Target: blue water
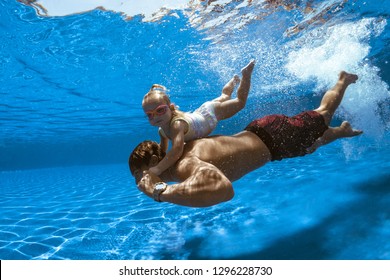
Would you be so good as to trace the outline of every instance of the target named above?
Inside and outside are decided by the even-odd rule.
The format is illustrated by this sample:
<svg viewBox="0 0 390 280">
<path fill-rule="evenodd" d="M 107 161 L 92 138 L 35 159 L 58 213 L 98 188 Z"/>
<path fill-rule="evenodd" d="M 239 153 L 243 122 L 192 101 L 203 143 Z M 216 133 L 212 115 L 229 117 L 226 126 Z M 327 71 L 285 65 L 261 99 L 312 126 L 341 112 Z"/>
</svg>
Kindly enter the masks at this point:
<svg viewBox="0 0 390 280">
<path fill-rule="evenodd" d="M 262 1 L 254 1 L 248 6 L 245 1 L 236 1 L 210 9 L 205 4 L 178 11 L 155 21 L 146 21 L 141 15 L 128 20 L 118 13 L 97 10 L 63 17 L 39 16 L 34 8 L 15 1 L 0 0 L 0 69 L 1 73 L 0 102 L 0 259 L 390 259 L 390 102 L 389 27 L 390 1 L 287 1 L 296 5 L 289 8 L 268 6 Z M 143 139 L 158 140 L 156 129 L 148 125 L 139 104 L 152 83 L 161 83 L 170 89 L 171 98 L 183 110 L 192 110 L 206 100 L 216 97 L 227 80 L 252 58 L 257 60 L 247 107 L 236 116 L 219 124 L 215 134 L 233 134 L 240 131 L 252 119 L 270 113 L 292 114 L 316 107 L 324 91 L 335 83 L 341 69 L 359 74 L 359 82 L 349 87 L 334 121 L 335 126 L 345 119 L 366 132 L 361 136 L 334 142 L 311 155 L 271 163 L 234 182 L 235 196 L 231 201 L 208 208 L 190 208 L 155 202 L 138 191 L 127 167 L 128 154 Z"/>
</svg>

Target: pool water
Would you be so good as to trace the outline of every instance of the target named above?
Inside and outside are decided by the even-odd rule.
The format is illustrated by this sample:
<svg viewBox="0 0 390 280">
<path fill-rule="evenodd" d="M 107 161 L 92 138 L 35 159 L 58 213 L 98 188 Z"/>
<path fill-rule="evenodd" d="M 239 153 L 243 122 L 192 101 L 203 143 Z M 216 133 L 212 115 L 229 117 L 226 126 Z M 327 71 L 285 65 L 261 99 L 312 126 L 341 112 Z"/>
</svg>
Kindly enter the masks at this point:
<svg viewBox="0 0 390 280">
<path fill-rule="evenodd" d="M 0 113 L 1 124 L 0 147 L 0 259 L 301 259 L 390 259 L 390 159 L 389 22 L 389 1 L 296 1 L 288 7 L 272 6 L 263 1 L 215 1 L 208 6 L 203 0 L 184 9 L 177 9 L 162 17 L 149 18 L 139 15 L 128 19 L 118 12 L 97 10 L 63 16 L 41 15 L 35 8 L 16 1 L 0 0 L 0 67 L 2 74 Z M 293 114 L 316 107 L 324 91 L 335 83 L 341 69 L 359 74 L 359 81 L 349 87 L 333 124 L 337 125 L 346 118 L 355 127 L 365 130 L 360 137 L 336 141 L 307 156 L 270 163 L 233 183 L 235 196 L 231 201 L 207 208 L 190 208 L 164 203 L 157 203 L 138 191 L 127 165 L 128 154 L 143 139 L 159 140 L 157 133 L 144 116 L 140 103 L 152 83 L 162 83 L 170 89 L 171 98 L 183 110 L 192 110 L 205 101 L 217 96 L 225 82 L 252 58 L 257 60 L 247 107 L 234 117 L 219 124 L 215 134 L 233 134 L 242 130 L 251 119 L 271 113 Z"/>
</svg>

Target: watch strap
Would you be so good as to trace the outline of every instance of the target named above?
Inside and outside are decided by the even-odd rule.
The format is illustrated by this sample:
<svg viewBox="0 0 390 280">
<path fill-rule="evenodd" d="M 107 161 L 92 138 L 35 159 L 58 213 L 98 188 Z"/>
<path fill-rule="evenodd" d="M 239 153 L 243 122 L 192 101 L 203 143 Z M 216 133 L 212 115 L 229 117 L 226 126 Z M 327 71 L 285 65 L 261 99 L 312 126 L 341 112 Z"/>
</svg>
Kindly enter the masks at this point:
<svg viewBox="0 0 390 280">
<path fill-rule="evenodd" d="M 155 184 L 154 183 L 153 199 L 158 202 L 163 202 L 160 199 L 161 194 L 165 191 L 168 185 L 164 182 L 159 182 Z"/>
</svg>

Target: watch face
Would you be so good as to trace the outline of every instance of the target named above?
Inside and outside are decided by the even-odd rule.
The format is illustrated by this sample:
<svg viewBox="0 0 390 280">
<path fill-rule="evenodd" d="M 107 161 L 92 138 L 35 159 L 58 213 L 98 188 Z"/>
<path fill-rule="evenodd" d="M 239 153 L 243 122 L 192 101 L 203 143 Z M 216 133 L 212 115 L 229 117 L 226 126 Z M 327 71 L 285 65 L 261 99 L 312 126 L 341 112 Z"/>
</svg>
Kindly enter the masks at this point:
<svg viewBox="0 0 390 280">
<path fill-rule="evenodd" d="M 155 188 L 156 190 L 160 190 L 165 188 L 165 184 L 161 183 L 160 184 L 156 184 Z"/>
<path fill-rule="evenodd" d="M 153 195 L 153 199 L 156 201 L 161 202 L 160 197 L 161 193 L 163 193 L 167 187 L 167 184 L 166 184 L 162 182 L 160 183 L 156 183 L 154 187 Z"/>
</svg>

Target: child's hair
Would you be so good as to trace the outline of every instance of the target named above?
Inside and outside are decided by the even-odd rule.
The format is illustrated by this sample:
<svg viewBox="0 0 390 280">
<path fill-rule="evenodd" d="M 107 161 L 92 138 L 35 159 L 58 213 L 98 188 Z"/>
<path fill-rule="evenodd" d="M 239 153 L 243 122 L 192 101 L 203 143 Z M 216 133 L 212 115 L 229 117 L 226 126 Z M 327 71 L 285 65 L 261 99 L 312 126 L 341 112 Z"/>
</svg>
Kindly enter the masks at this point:
<svg viewBox="0 0 390 280">
<path fill-rule="evenodd" d="M 171 103 L 169 96 L 168 96 L 166 87 L 163 86 L 158 84 L 153 84 L 149 91 L 145 96 L 144 99 L 154 94 L 159 94 L 164 100 L 169 107 Z"/>
<path fill-rule="evenodd" d="M 165 86 L 158 84 L 153 84 L 149 91 L 146 93 L 143 99 L 143 104 L 145 101 L 145 100 L 154 95 L 158 95 L 165 101 L 166 105 L 168 105 L 174 117 L 175 116 L 181 115 L 183 114 L 174 103 L 171 102 L 168 93 L 167 95 L 167 90 Z"/>
</svg>

